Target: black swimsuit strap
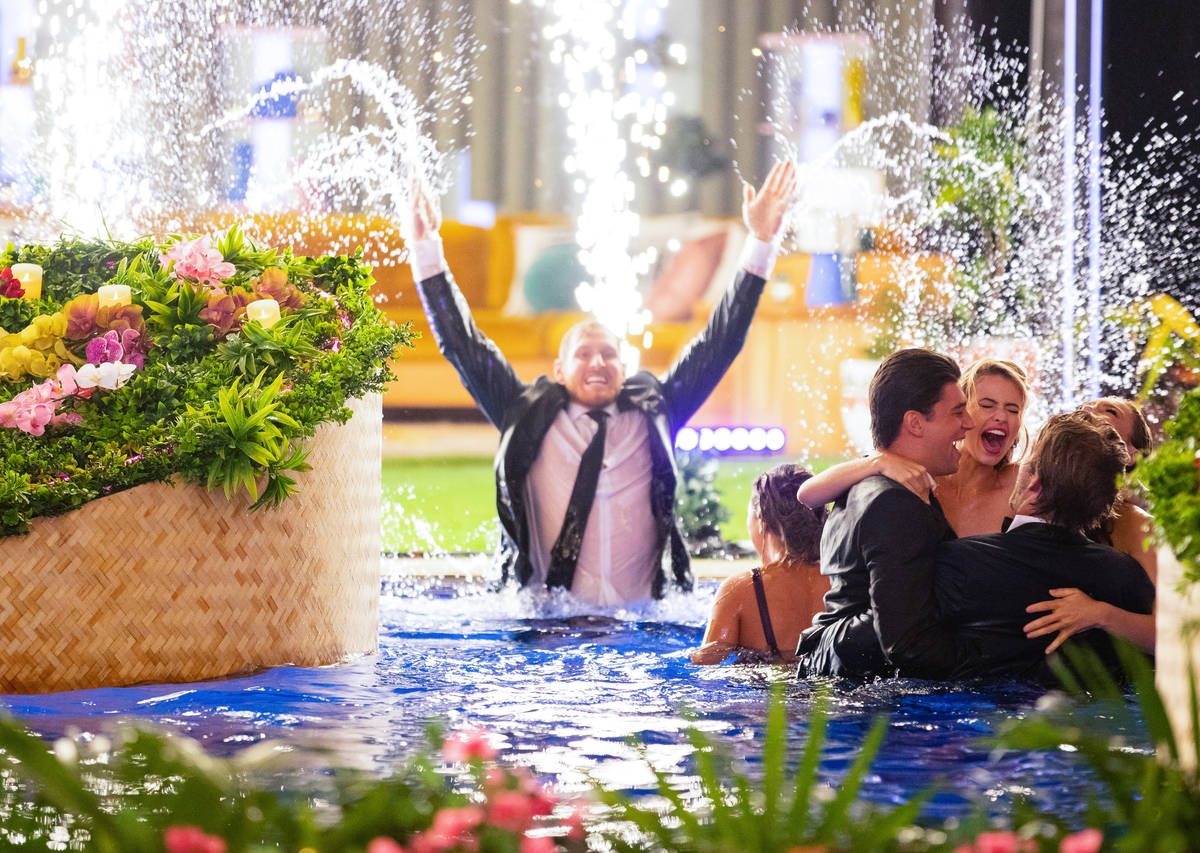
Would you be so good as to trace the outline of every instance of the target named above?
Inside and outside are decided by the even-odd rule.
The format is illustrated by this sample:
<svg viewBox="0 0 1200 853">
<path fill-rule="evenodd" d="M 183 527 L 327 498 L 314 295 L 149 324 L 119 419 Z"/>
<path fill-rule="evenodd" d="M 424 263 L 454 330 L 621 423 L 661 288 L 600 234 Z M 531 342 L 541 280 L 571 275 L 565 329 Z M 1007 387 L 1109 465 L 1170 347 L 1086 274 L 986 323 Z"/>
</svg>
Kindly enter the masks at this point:
<svg viewBox="0 0 1200 853">
<path fill-rule="evenodd" d="M 776 660 L 781 660 L 783 656 L 779 650 L 772 626 L 768 609 L 764 584 L 760 567 L 756 567 L 751 570 L 751 575 L 757 603 L 760 619 L 766 640 L 770 650 Z"/>
</svg>

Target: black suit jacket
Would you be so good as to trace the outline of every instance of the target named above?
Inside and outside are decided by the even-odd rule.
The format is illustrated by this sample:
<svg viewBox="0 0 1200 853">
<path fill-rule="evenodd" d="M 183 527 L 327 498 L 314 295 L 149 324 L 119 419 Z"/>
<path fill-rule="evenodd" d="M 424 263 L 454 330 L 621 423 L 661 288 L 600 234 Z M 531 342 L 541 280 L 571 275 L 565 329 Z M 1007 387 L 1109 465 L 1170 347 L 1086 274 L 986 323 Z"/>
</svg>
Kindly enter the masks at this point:
<svg viewBox="0 0 1200 853">
<path fill-rule="evenodd" d="M 941 677 L 955 666 L 959 658 L 971 653 L 958 638 L 936 625 L 933 591 L 934 548 L 955 536 L 935 498 L 928 505 L 902 485 L 879 475 L 866 478 L 837 499 L 826 523 L 821 542 L 821 573 L 829 577 L 831 587 L 825 598 L 825 609 L 801 635 L 797 651 L 800 674 L 863 678 L 875 676 Z"/>
<path fill-rule="evenodd" d="M 523 586 L 533 574 L 529 554 L 529 526 L 525 498 L 527 476 L 553 420 L 569 401 L 566 387 L 543 375 L 528 385 L 520 380 L 496 345 L 476 327 L 467 302 L 451 276 L 446 272 L 417 283 L 417 290 L 439 350 L 455 368 L 463 384 L 490 422 L 501 430 L 500 442 L 495 458 L 496 502 L 502 531 L 495 559 L 505 580 L 513 576 Z M 626 380 L 616 403 L 620 410 L 639 409 L 647 419 L 652 470 L 650 502 L 658 533 L 652 594 L 661 596 L 666 578 L 662 560 L 668 550 L 673 577 L 680 588 L 690 590 L 693 584 L 688 557 L 674 515 L 677 474 L 673 451 L 675 435 L 711 393 L 741 349 L 763 290 L 765 280 L 742 270 L 714 310 L 704 330 L 693 339 L 661 379 L 643 370 Z"/>
<path fill-rule="evenodd" d="M 950 674 L 954 677 L 981 676 L 1004 676 L 1027 680 L 1050 680 L 1045 651 L 1054 635 L 1027 640 L 1021 627 L 1041 615 L 1025 613 L 1027 605 L 1050 599 L 1049 588 L 1077 587 L 1093 598 L 1139 614 L 1152 613 L 1155 591 L 1143 568 L 1132 557 L 1053 524 L 1026 523 L 1003 533 L 962 538 L 937 548 L 935 590 L 939 615 L 948 629 L 977 643 L 978 654 L 960 661 Z M 1108 635 L 1095 628 L 1072 638 L 1092 646 L 1111 667 L 1115 663 Z"/>
</svg>

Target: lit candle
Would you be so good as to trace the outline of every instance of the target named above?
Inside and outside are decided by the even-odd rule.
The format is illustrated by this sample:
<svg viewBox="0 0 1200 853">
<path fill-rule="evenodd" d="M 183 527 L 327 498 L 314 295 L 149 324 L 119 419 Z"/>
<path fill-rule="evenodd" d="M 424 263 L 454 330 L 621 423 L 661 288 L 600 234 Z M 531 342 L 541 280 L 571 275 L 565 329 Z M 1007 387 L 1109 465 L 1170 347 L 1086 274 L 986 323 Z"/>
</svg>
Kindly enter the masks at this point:
<svg viewBox="0 0 1200 853">
<path fill-rule="evenodd" d="M 40 265 L 25 263 L 18 263 L 11 266 L 11 272 L 21 283 L 25 298 L 32 299 L 41 298 L 43 269 Z"/>
<path fill-rule="evenodd" d="M 121 284 L 115 284 L 113 285 L 104 285 L 99 288 L 97 292 L 99 299 L 99 307 L 112 306 L 121 306 L 131 304 L 131 293 L 130 286 Z"/>
<path fill-rule="evenodd" d="M 247 318 L 256 321 L 265 328 L 269 328 L 280 319 L 279 303 L 274 299 L 262 299 L 249 303 L 246 307 Z"/>
</svg>

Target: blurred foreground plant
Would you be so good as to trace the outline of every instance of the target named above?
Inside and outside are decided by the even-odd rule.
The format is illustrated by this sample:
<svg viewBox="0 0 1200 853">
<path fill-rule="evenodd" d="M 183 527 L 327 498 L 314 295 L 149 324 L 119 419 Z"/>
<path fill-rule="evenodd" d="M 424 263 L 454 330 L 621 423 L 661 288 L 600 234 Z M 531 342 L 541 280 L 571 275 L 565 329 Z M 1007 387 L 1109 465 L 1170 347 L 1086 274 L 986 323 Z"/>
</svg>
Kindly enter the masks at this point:
<svg viewBox="0 0 1200 853">
<path fill-rule="evenodd" d="M 319 781 L 320 791 L 285 790 L 277 775 L 281 749 L 266 741 L 228 760 L 213 758 L 191 739 L 131 729 L 120 730 L 114 747 L 105 738 L 61 739 L 51 748 L 10 719 L 0 719 L 0 778 L 0 849 L 41 850 L 79 849 L 109 853 L 223 853 L 314 850 L 323 853 L 427 853 L 466 849 L 480 853 L 549 853 L 581 849 L 583 809 L 556 800 L 522 768 L 504 769 L 496 765 L 485 734 L 453 734 L 443 746 L 445 761 L 456 766 L 451 773 L 430 755 L 419 755 L 388 779 L 380 780 L 343 770 Z"/>
</svg>

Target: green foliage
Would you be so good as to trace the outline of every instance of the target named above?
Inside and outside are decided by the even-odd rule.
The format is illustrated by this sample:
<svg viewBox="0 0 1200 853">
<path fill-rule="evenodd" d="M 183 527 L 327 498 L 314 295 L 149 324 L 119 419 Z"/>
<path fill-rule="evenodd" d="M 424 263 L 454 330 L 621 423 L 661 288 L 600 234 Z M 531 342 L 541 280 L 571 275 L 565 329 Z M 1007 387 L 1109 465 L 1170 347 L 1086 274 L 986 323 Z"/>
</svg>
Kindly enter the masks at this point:
<svg viewBox="0 0 1200 853">
<path fill-rule="evenodd" d="M 1200 448 L 1200 389 L 1193 389 L 1182 398 L 1177 414 L 1164 425 L 1165 439 L 1136 469 L 1136 475 L 1148 490 L 1152 503 L 1152 511 L 1156 522 L 1184 567 L 1184 579 L 1189 582 L 1200 580 L 1200 469 L 1198 463 Z"/>
<path fill-rule="evenodd" d="M 24 532 L 33 517 L 65 513 L 99 497 L 144 483 L 179 477 L 193 483 L 249 492 L 260 506 L 276 506 L 296 489 L 290 473 L 306 469 L 304 445 L 321 422 L 344 422 L 350 414 L 344 402 L 382 389 L 392 375 L 387 363 L 399 346 L 409 345 L 413 332 L 395 326 L 375 307 L 368 290 L 373 281 L 357 253 L 354 257 L 293 258 L 289 252 L 258 248 L 235 229 L 219 241 L 238 271 L 225 285 L 244 286 L 270 266 L 282 268 L 306 302 L 270 330 L 252 322 L 236 327 L 220 345 L 201 313 L 209 301 L 204 286 L 172 277 L 159 266 L 160 248 L 147 239 L 128 244 L 111 241 L 95 243 L 64 239 L 54 246 L 7 247 L 0 264 L 29 260 L 44 267 L 44 298 L 36 304 L 39 313 L 55 312 L 73 297 L 113 281 L 129 284 L 135 304 L 143 306 L 150 345 L 144 364 L 123 387 L 70 401 L 82 424 L 50 428 L 38 437 L 10 428 L 0 429 L 0 536 Z M 0 383 L 0 400 L 10 399 L 33 382 Z"/>
<path fill-rule="evenodd" d="M 325 853 L 360 853 L 372 839 L 381 836 L 403 839 L 428 828 L 437 809 L 468 805 L 468 795 L 451 790 L 450 779 L 436 771 L 428 758 L 418 757 L 385 782 L 342 771 L 309 796 L 283 792 L 271 774 L 279 769 L 270 744 L 250 749 L 229 761 L 209 757 L 199 745 L 185 738 L 132 729 L 119 729 L 111 750 L 106 738 L 81 741 L 59 740 L 55 753 L 12 720 L 0 719 L 0 761 L 10 782 L 0 794 L 0 835 L 9 843 L 23 835 L 22 850 L 62 850 L 62 837 L 71 838 L 71 848 L 110 853 L 162 853 L 167 826 L 191 825 L 224 839 L 230 851 L 319 849 Z M 517 841 L 510 836 L 480 849 L 516 853 Z"/>
<path fill-rule="evenodd" d="M 877 718 L 836 792 L 818 781 L 818 768 L 828 720 L 829 694 L 819 693 L 810 714 L 808 739 L 794 771 L 790 767 L 785 687 L 776 683 L 770 699 L 766 731 L 762 749 L 762 779 L 755 782 L 738 769 L 734 759 L 697 728 L 689 730 L 699 787 L 699 801 L 687 801 L 664 775 L 656 770 L 660 806 L 639 804 L 618 792 L 599 791 L 598 795 L 613 811 L 613 818 L 637 828 L 632 837 L 626 826 L 614 826 L 605 833 L 616 851 L 730 851 L 771 853 L 805 845 L 826 845 L 834 850 L 899 850 L 898 831 L 913 824 L 932 792 L 922 793 L 903 806 L 889 811 L 869 807 L 857 800 L 862 783 L 883 740 L 887 719 Z"/>
<path fill-rule="evenodd" d="M 980 110 L 969 106 L 957 121 L 943 129 L 944 141 L 934 147 L 934 157 L 924 175 L 920 220 L 912 224 L 921 234 L 922 247 L 947 253 L 954 261 L 954 299 L 948 305 L 930 289 L 915 299 L 911 294 L 902 299 L 889 287 L 877 296 L 876 309 L 880 314 L 877 335 L 866 355 L 880 359 L 902 346 L 921 344 L 937 348 L 956 343 L 964 337 L 990 333 L 997 327 L 1022 321 L 1041 305 L 1042 295 L 1041 281 L 1016 280 L 1008 274 L 1009 262 L 1029 205 L 1022 186 L 1021 174 L 1026 165 L 1025 140 L 1017 115 L 990 107 Z"/>
<path fill-rule="evenodd" d="M 731 512 L 721 501 L 720 493 L 715 484 L 718 471 L 718 463 L 715 457 L 696 451 L 676 451 L 676 463 L 678 471 L 678 483 L 676 491 L 676 515 L 690 553 L 697 556 L 706 556 L 720 552 L 727 544 L 720 534 L 720 525 L 730 520 Z"/>
<path fill-rule="evenodd" d="M 305 317 L 298 313 L 282 318 L 268 329 L 254 320 L 243 324 L 240 336 L 232 336 L 217 346 L 217 356 L 237 373 L 246 378 L 255 377 L 265 370 L 282 371 L 289 369 L 301 358 L 312 358 L 318 355 L 318 350 L 306 340 L 310 331 L 300 321 Z"/>
<path fill-rule="evenodd" d="M 38 301 L 32 301 L 21 298 L 10 298 L 0 297 L 0 329 L 12 333 L 18 332 L 30 323 L 36 314 L 40 313 L 37 309 Z"/>
<path fill-rule="evenodd" d="M 18 248 L 9 243 L 0 258 L 0 266 L 10 266 L 14 263 L 34 263 L 43 267 L 43 301 L 61 304 L 83 293 L 94 293 L 102 285 L 110 282 L 121 260 L 130 259 L 144 252 L 155 252 L 155 246 L 148 236 L 131 243 L 112 241 L 89 241 L 63 235 L 53 247 L 33 244 Z"/>
<path fill-rule="evenodd" d="M 1200 738 L 1190 745 L 1178 741 L 1169 723 L 1162 699 L 1156 688 L 1153 668 L 1142 653 L 1128 643 L 1117 641 L 1120 660 L 1133 686 L 1136 703 L 1151 743 L 1158 746 L 1158 752 L 1131 748 L 1123 738 L 1113 736 L 1114 723 L 1134 729 L 1135 720 L 1124 690 L 1110 675 L 1091 649 L 1070 644 L 1064 647 L 1070 666 L 1055 667 L 1074 700 L 1043 701 L 1033 714 L 1004 723 L 994 743 L 1009 749 L 1054 751 L 1068 744 L 1103 784 L 1087 810 L 1087 825 L 1101 829 L 1115 851 L 1195 851 L 1200 837 L 1200 785 L 1193 771 L 1186 770 L 1182 762 L 1185 748 L 1194 764 L 1200 767 Z M 1200 731 L 1195 672 L 1190 679 L 1192 732 Z M 1044 826 L 1056 826 L 1060 835 L 1066 832 L 1058 815 L 1039 815 L 1032 819 Z M 1079 714 L 1080 702 L 1095 703 L 1097 714 Z"/>
<path fill-rule="evenodd" d="M 256 502 L 254 508 L 267 503 L 275 507 L 294 491 L 294 482 L 281 472 L 309 470 L 303 451 L 291 448 L 283 429 L 300 430 L 300 424 L 281 410 L 276 399 L 284 378 L 281 373 L 267 388 L 261 388 L 261 373 L 249 386 L 241 387 L 237 378 L 230 387 L 219 389 L 214 411 L 197 412 L 190 410 L 201 423 L 197 430 L 209 432 L 207 447 L 211 453 L 206 484 L 211 489 L 220 484 L 227 498 L 243 486 Z M 259 499 L 257 478 L 264 469 L 268 474 L 268 484 Z"/>
</svg>

